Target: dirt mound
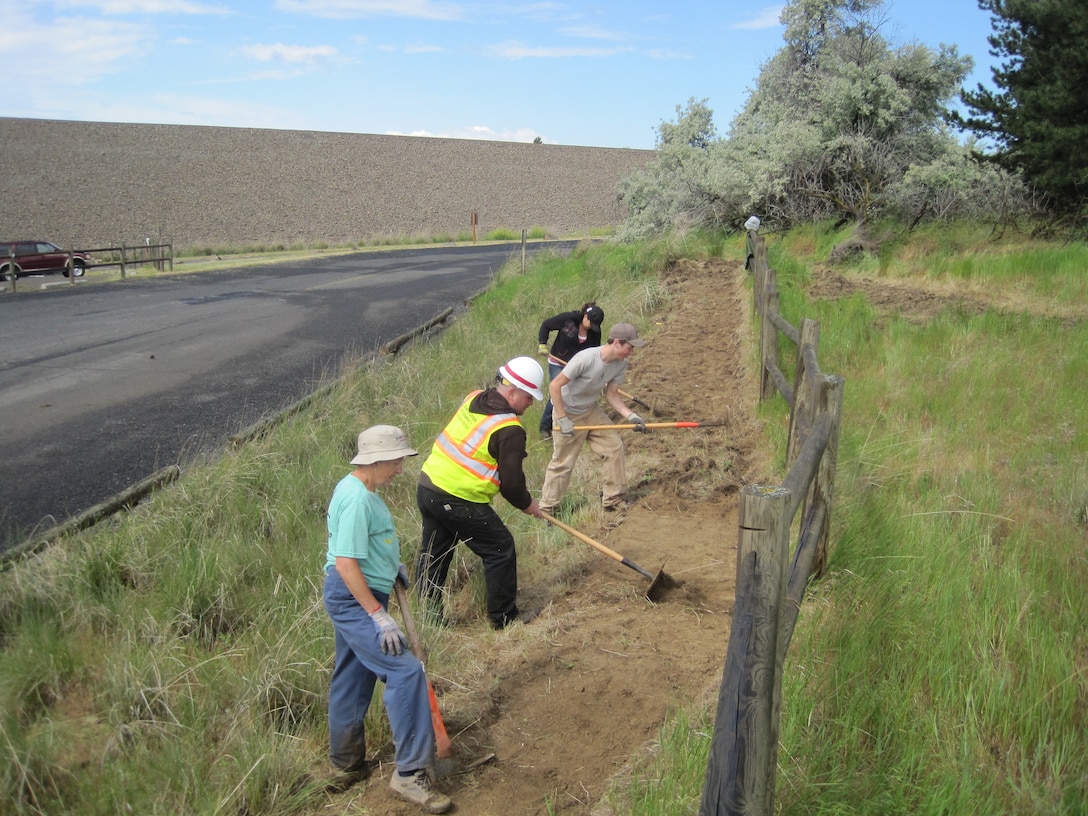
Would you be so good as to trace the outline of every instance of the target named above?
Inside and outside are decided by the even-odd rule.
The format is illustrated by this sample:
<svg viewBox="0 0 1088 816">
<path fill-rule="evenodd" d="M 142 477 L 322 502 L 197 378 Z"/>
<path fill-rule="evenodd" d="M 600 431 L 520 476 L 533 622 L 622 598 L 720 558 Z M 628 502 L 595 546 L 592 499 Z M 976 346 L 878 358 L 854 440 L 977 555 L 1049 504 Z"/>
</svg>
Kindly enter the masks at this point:
<svg viewBox="0 0 1088 816">
<path fill-rule="evenodd" d="M 627 434 L 628 470 L 634 503 L 618 521 L 601 516 L 601 528 L 582 531 L 654 573 L 660 568 L 682 583 L 653 604 L 644 596 L 648 581 L 614 560 L 591 552 L 582 574 L 562 577 L 569 589 L 559 598 L 552 587 L 523 587 L 523 595 L 549 600 L 536 621 L 497 634 L 486 654 L 492 656 L 471 681 L 434 677 L 459 756 L 471 757 L 493 750 L 497 759 L 474 772 L 442 781 L 460 812 L 482 816 L 603 813 L 601 799 L 611 779 L 651 749 L 669 710 L 692 701 L 714 699 L 720 682 L 734 602 L 738 496 L 740 485 L 762 480 L 766 469 L 758 449 L 761 428 L 755 417 L 757 380 L 750 368 L 747 297 L 740 263 L 681 261 L 667 273 L 668 304 L 656 318 L 651 342 L 632 360 L 626 390 L 653 406 L 647 420 L 721 422 L 721 427 L 658 430 L 645 435 Z M 419 810 L 396 799 L 387 788 L 390 768 L 382 768 L 371 780 L 329 801 L 331 812 L 414 814 Z"/>
</svg>

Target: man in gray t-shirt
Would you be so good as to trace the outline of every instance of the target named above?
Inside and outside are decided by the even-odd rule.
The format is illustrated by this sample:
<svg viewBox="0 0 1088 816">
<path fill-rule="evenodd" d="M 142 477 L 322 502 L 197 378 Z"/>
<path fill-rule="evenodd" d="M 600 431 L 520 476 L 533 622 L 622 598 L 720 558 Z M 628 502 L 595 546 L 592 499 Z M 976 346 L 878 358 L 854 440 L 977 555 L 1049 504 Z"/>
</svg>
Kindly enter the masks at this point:
<svg viewBox="0 0 1088 816">
<path fill-rule="evenodd" d="M 587 442 L 592 451 L 602 457 L 602 499 L 605 510 L 625 509 L 627 487 L 623 443 L 618 430 L 575 430 L 575 426 L 612 425 L 611 419 L 598 404 L 602 391 L 609 405 L 621 416 L 644 431 L 646 423 L 626 405 L 618 390 L 623 383 L 628 359 L 636 347 L 645 345 L 645 340 L 639 339 L 636 328 L 628 323 L 618 323 L 611 328 L 606 345 L 578 352 L 550 383 L 549 390 L 553 406 L 553 419 L 558 433 L 553 433 L 553 456 L 547 468 L 539 504 L 542 511 L 553 513 L 565 494 L 583 443 Z"/>
</svg>

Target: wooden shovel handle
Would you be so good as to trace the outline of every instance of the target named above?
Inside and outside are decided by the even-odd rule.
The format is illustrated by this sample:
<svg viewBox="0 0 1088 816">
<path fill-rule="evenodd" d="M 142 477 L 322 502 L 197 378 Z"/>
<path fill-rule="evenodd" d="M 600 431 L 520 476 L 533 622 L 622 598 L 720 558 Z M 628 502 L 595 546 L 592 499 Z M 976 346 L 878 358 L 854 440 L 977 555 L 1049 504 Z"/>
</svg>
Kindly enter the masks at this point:
<svg viewBox="0 0 1088 816">
<path fill-rule="evenodd" d="M 541 515 L 551 523 L 573 536 L 588 544 L 604 554 L 646 577 L 653 580 L 654 575 L 629 559 L 572 527 L 560 521 L 547 512 L 541 511 Z"/>
<path fill-rule="evenodd" d="M 652 410 L 651 406 L 637 397 L 621 389 L 617 389 L 618 394 L 626 399 L 630 400 L 639 405 L 645 408 Z"/>
<path fill-rule="evenodd" d="M 452 743 L 444 723 L 433 686 L 428 675 L 427 680 L 428 699 L 431 715 L 432 726 L 435 734 L 436 754 L 438 758 L 445 759 L 453 756 Z M 423 654 L 421 642 L 408 606 L 408 602 L 404 588 L 399 581 L 395 580 L 394 585 L 397 601 L 400 608 L 410 646 L 414 655 L 423 663 Z"/>
<path fill-rule="evenodd" d="M 709 425 L 717 425 L 722 423 L 704 423 L 692 421 L 684 421 L 680 422 L 649 422 L 644 424 L 647 429 L 680 428 L 691 428 L 706 427 Z M 594 425 L 575 425 L 572 430 L 579 431 L 604 430 L 615 429 L 613 430 L 632 429 L 640 426 L 632 423 L 618 423 L 616 424 Z"/>
</svg>

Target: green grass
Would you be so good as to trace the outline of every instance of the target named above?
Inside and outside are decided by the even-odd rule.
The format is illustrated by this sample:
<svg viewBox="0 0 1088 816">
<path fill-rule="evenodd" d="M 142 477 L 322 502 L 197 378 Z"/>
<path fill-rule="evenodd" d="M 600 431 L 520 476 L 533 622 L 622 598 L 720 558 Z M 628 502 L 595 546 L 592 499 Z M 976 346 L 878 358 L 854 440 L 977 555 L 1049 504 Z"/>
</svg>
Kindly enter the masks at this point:
<svg viewBox="0 0 1088 816">
<path fill-rule="evenodd" d="M 1088 814 L 1088 633 L 1088 547 L 1088 399 L 1088 329 L 1083 244 L 1045 244 L 1014 236 L 995 237 L 961 225 L 945 239 L 935 231 L 881 253 L 838 273 L 912 278 L 924 283 L 975 282 L 1013 308 L 968 314 L 952 305 L 924 324 L 874 308 L 861 293 L 833 301 L 808 301 L 804 291 L 814 265 L 821 264 L 843 232 L 814 227 L 772 239 L 769 262 L 778 272 L 784 314 L 796 325 L 803 316 L 821 322 L 820 363 L 825 372 L 841 374 L 846 380 L 829 572 L 809 590 L 786 663 L 778 760 L 777 809 L 781 814 Z M 699 739 L 679 749 L 676 774 L 708 747 Z M 1080 318 L 1059 320 L 1038 314 L 1037 305 L 1079 309 Z M 654 813 L 693 813 L 700 793 L 692 785 L 687 809 L 662 807 Z M 779 408 L 765 409 L 777 421 Z"/>
<path fill-rule="evenodd" d="M 840 273 L 946 286 L 984 284 L 983 289 L 1025 309 L 972 313 L 951 306 L 924 323 L 879 308 L 858 294 L 834 301 L 808 300 L 806 285 L 845 231 L 818 226 L 769 239 L 787 319 L 814 318 L 821 323 L 820 365 L 846 379 L 829 571 L 808 593 L 786 662 L 776 792 L 780 814 L 1063 814 L 1088 815 L 1088 633 L 1088 455 L 1088 322 L 1042 316 L 1038 304 L 1088 311 L 1080 244 L 1056 245 L 991 234 L 967 225 L 899 241 Z M 582 247 L 568 259 L 544 252 L 524 276 L 514 263 L 437 342 L 414 347 L 379 366 L 348 365 L 340 382 L 309 410 L 216 462 L 188 469 L 185 478 L 130 513 L 0 574 L 0 801 L 15 814 L 209 813 L 286 814 L 310 810 L 323 794 L 308 774 L 323 763 L 330 631 L 319 601 L 322 514 L 361 426 L 395 420 L 415 441 L 432 438 L 469 388 L 490 382 L 498 362 L 525 349 L 521 313 L 556 313 L 596 298 L 608 313 L 642 318 L 664 302 L 657 274 L 670 258 L 691 254 L 742 257 L 744 238 L 701 235 L 644 246 Z M 614 812 L 660 816 L 697 812 L 714 707 L 679 700 L 654 753 L 638 759 L 607 796 Z M 563 576 L 562 547 L 524 516 L 502 509 L 517 539 L 533 541 L 518 562 L 527 584 Z M 413 529 L 415 460 L 385 494 L 400 531 Z M 785 411 L 780 399 L 762 409 L 776 447 L 785 445 Z M 388 751 L 389 731 L 377 705 L 367 728 L 373 745 Z M 458 613 L 478 615 L 481 588 L 470 583 Z M 528 472 L 543 472 L 545 448 L 531 445 Z M 431 663 L 458 659 L 452 648 L 432 654 Z M 948 272 L 974 258 L 970 275 Z M 408 561 L 418 543 L 403 535 Z"/>
<path fill-rule="evenodd" d="M 311 811 L 326 795 L 311 773 L 326 766 L 326 699 L 333 644 L 319 585 L 324 557 L 324 514 L 333 485 L 346 473 L 359 429 L 380 422 L 398 423 L 421 448 L 434 437 L 469 390 L 492 383 L 499 363 L 527 349 L 523 314 L 555 314 L 596 298 L 608 311 L 636 320 L 659 305 L 663 292 L 656 280 L 669 253 L 661 247 L 581 246 L 567 258 L 545 251 L 523 275 L 518 262 L 499 272 L 496 284 L 434 342 L 420 343 L 378 363 L 352 362 L 309 408 L 214 461 L 185 467 L 185 477 L 126 514 L 64 541 L 0 573 L 0 796 L 5 814 L 209 813 L 285 814 Z M 570 561 L 584 555 L 534 520 L 497 502 L 519 542 L 519 573 L 526 585 L 562 586 Z M 413 563 L 418 549 L 414 488 L 421 461 L 406 462 L 406 473 L 382 492 L 402 534 L 403 560 Z M 465 622 L 484 622 L 480 571 L 454 601 Z M 381 705 L 375 705 L 366 724 L 370 749 L 392 755 L 391 738 Z M 551 446 L 531 443 L 528 473 L 544 473 Z M 433 649 L 429 662 L 438 670 L 458 656 L 453 647 Z M 589 484 L 569 491 L 573 501 L 586 498 Z"/>
</svg>

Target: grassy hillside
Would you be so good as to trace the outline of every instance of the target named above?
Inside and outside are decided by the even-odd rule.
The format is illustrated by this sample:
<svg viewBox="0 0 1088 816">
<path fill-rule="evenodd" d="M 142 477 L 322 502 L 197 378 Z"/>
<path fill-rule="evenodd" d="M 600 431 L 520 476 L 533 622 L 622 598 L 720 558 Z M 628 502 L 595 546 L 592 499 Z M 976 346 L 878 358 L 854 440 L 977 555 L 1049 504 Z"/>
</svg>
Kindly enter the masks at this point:
<svg viewBox="0 0 1088 816">
<path fill-rule="evenodd" d="M 1088 401 L 1084 397 L 1088 374 L 1088 249 L 1082 244 L 1049 244 L 962 226 L 905 236 L 887 235 L 880 251 L 831 269 L 825 259 L 850 233 L 816 228 L 770 237 L 770 265 L 778 271 L 783 313 L 796 324 L 803 316 L 821 321 L 820 365 L 846 381 L 829 573 L 810 588 L 787 659 L 778 760 L 777 805 L 781 814 L 958 814 L 1088 814 L 1088 595 Z M 619 812 L 681 815 L 695 810 L 713 711 L 685 712 L 665 734 L 661 765 L 643 769 L 634 792 L 621 794 Z M 765 408 L 773 427 L 785 428 L 781 404 Z"/>
</svg>

